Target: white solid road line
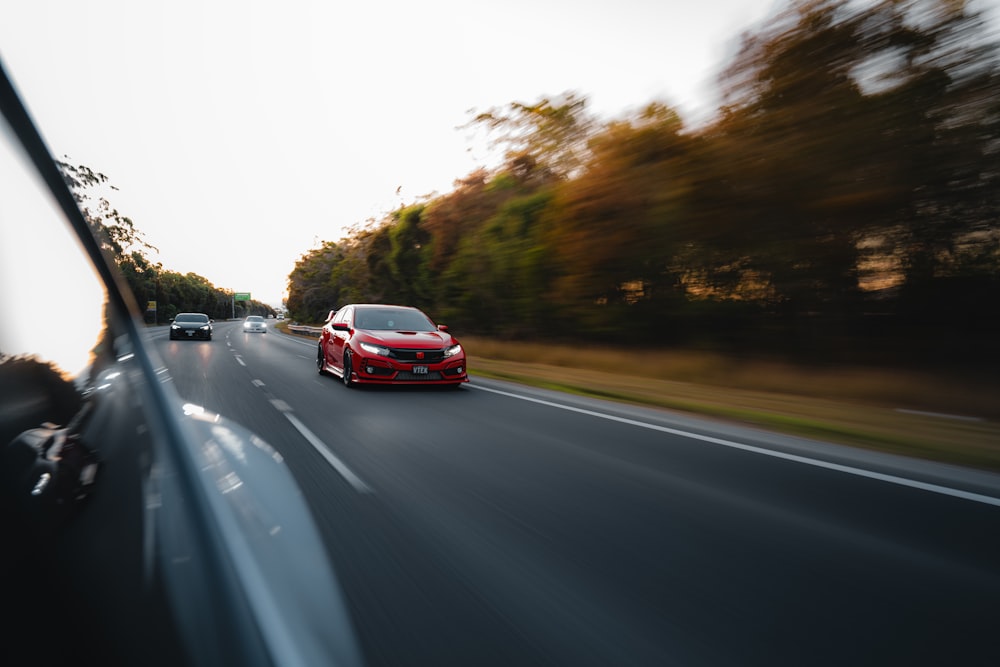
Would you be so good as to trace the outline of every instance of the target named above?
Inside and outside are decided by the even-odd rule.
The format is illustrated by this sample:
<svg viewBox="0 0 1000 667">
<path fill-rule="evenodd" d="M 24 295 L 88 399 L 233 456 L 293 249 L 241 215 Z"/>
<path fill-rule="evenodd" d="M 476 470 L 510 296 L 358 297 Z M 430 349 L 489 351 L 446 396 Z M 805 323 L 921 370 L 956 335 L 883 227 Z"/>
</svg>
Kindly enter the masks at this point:
<svg viewBox="0 0 1000 667">
<path fill-rule="evenodd" d="M 557 403 L 490 388 L 469 384 L 470 388 L 488 392 L 599 418 L 719 445 L 853 475 L 967 500 L 1000 507 L 1000 498 L 980 494 L 863 469 L 787 453 L 714 437 L 648 423 Z"/>
<path fill-rule="evenodd" d="M 983 418 L 968 416 L 944 413 L 901 408 L 898 408 L 894 411 L 901 413 L 922 416 L 953 420 L 973 422 L 979 422 L 984 421 Z"/>
</svg>

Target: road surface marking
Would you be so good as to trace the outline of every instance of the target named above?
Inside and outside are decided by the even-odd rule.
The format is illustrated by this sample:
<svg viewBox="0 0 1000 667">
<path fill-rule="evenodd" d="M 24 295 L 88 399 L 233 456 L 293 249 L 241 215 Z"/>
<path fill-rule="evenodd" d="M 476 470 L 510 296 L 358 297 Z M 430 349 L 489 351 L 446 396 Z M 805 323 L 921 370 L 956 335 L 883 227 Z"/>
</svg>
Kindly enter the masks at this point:
<svg viewBox="0 0 1000 667">
<path fill-rule="evenodd" d="M 374 493 L 373 489 L 358 477 L 337 457 L 329 450 L 327 446 L 290 412 L 283 412 L 284 415 L 292 424 L 306 439 L 355 490 L 360 493 Z"/>
<path fill-rule="evenodd" d="M 719 445 L 853 475 L 981 503 L 1000 507 L 1000 498 L 985 495 L 918 481 L 896 476 L 773 450 L 737 442 L 616 416 L 503 391 L 470 384 L 471 388 L 586 415 Z"/>
<path fill-rule="evenodd" d="M 291 408 L 288 403 L 280 399 L 270 399 L 270 403 L 278 410 L 281 412 L 290 412 Z"/>
<path fill-rule="evenodd" d="M 269 401 L 300 433 L 358 493 L 374 493 L 373 489 L 362 480 L 335 455 L 330 451 L 328 447 L 299 420 L 295 417 L 289 404 L 283 400 L 268 396 Z M 259 389 L 265 387 L 265 383 L 257 378 L 250 382 Z M 237 356 L 237 360 L 242 364 L 242 360 Z"/>
<path fill-rule="evenodd" d="M 943 413 L 902 408 L 898 408 L 894 411 L 901 413 L 914 415 L 940 418 L 954 420 L 974 422 L 979 422 L 984 421 L 982 418 L 969 416 L 958 415 Z"/>
</svg>

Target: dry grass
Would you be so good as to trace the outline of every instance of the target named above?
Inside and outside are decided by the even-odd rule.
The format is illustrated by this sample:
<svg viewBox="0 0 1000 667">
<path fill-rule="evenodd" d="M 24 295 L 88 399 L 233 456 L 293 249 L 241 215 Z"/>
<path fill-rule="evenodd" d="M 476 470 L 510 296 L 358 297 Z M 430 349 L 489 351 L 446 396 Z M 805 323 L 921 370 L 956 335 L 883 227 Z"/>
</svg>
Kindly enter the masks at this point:
<svg viewBox="0 0 1000 667">
<path fill-rule="evenodd" d="M 699 351 L 626 350 L 596 346 L 566 346 L 463 337 L 471 373 L 587 395 L 699 414 L 807 437 L 1000 472 L 1000 379 L 989 382 L 950 375 L 852 367 L 802 367 L 784 363 L 730 357 Z M 288 334 L 280 322 L 277 328 Z"/>
<path fill-rule="evenodd" d="M 702 414 L 819 439 L 1000 471 L 1000 386 L 926 373 L 859 368 L 805 368 L 782 363 L 726 357 L 703 352 L 621 350 L 597 347 L 573 347 L 509 342 L 463 337 L 473 373 L 580 393 Z"/>
<path fill-rule="evenodd" d="M 462 337 L 463 344 L 469 355 L 491 360 L 530 363 L 569 369 L 584 369 L 631 376 L 720 387 L 852 401 L 1000 420 L 1000 379 L 991 384 L 958 376 L 909 371 L 842 366 L 798 366 L 786 363 L 725 356 L 701 351 L 627 350 L 596 346 L 563 346 Z"/>
</svg>

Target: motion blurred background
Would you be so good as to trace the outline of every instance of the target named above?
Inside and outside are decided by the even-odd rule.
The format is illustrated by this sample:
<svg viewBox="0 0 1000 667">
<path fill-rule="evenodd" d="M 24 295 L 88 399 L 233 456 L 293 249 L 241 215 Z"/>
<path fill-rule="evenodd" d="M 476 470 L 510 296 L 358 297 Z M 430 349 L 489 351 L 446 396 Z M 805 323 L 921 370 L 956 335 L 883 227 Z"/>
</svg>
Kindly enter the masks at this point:
<svg viewBox="0 0 1000 667">
<path fill-rule="evenodd" d="M 287 310 L 297 320 L 319 322 L 335 304 L 353 301 L 393 301 L 416 304 L 461 331 L 493 336 L 701 348 L 818 361 L 902 364 L 960 364 L 973 368 L 996 367 L 1000 294 L 1000 86 L 996 27 L 962 2 L 807 2 L 794 4 L 742 40 L 742 46 L 720 78 L 723 105 L 710 123 L 689 128 L 672 108 L 658 102 L 614 121 L 600 121 L 588 113 L 587 98 L 574 93 L 480 112 L 469 122 L 489 132 L 506 157 L 500 168 L 476 171 L 457 180 L 454 191 L 402 206 L 380 221 L 305 254 L 291 274 Z"/>
<path fill-rule="evenodd" d="M 398 302 L 419 307 L 466 337 L 641 349 L 682 349 L 810 364 L 849 364 L 943 371 L 996 385 L 1000 334 L 1000 60 L 1000 17 L 992 3 L 925 0 L 862 2 L 812 0 L 782 4 L 740 36 L 717 81 L 718 108 L 694 122 L 667 101 L 651 100 L 613 118 L 595 111 L 585 89 L 469 110 L 462 131 L 488 145 L 482 165 L 456 177 L 451 190 L 414 196 L 409 183 L 400 184 L 391 210 L 364 220 L 325 219 L 323 228 L 340 237 L 301 246 L 298 261 L 271 250 L 301 216 L 276 214 L 264 200 L 269 181 L 246 183 L 267 221 L 247 220 L 234 208 L 231 216 L 208 215 L 191 206 L 175 225 L 190 225 L 184 245 L 211 253 L 212 259 L 192 273 L 157 256 L 158 236 L 116 204 L 123 196 L 95 166 L 65 160 L 63 170 L 141 304 L 158 303 L 149 320 L 163 322 L 179 311 L 202 311 L 217 318 L 282 312 L 301 324 L 319 324 L 331 309 L 348 302 Z M 253 274 L 278 261 L 288 277 L 285 301 L 238 299 L 242 285 L 216 286 L 208 277 L 233 260 Z M 327 199 L 333 204 L 363 178 L 332 182 Z M 411 161 L 412 145 L 390 141 L 377 148 Z M 411 48 L 393 42 L 383 49 L 402 58 Z M 400 118 L 407 118 L 407 98 L 398 97 Z M 220 231 L 232 239 L 222 246 L 211 240 Z M 344 104 L 364 101 L 345 90 Z M 325 162 L 343 163 L 343 156 L 321 156 Z M 205 103 L 224 99 L 220 88 Z M 240 203 L 218 192 L 226 206 Z M 281 192 L 289 206 L 300 198 Z"/>
</svg>

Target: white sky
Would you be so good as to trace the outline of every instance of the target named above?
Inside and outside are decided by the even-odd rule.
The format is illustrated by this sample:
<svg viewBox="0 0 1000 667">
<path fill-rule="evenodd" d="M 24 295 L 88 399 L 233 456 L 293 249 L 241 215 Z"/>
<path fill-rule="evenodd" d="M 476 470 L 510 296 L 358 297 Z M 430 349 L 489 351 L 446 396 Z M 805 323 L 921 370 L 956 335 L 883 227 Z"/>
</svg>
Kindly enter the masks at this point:
<svg viewBox="0 0 1000 667">
<path fill-rule="evenodd" d="M 193 0 L 152 3 L 133 0 L 13 0 L 0 13 L 0 54 L 54 154 L 106 174 L 117 189 L 111 200 L 161 252 L 150 257 L 170 270 L 200 274 L 220 288 L 251 292 L 255 299 L 279 306 L 296 260 L 321 240 L 337 241 L 352 227 L 429 193 L 450 191 L 453 182 L 483 163 L 466 132 L 457 129 L 477 110 L 574 91 L 589 98 L 591 111 L 610 119 L 657 100 L 676 107 L 689 122 L 713 108 L 714 77 L 741 32 L 782 4 L 779 0 L 510 0 L 492 3 L 450 0 L 385 0 L 381 2 Z"/>
</svg>

